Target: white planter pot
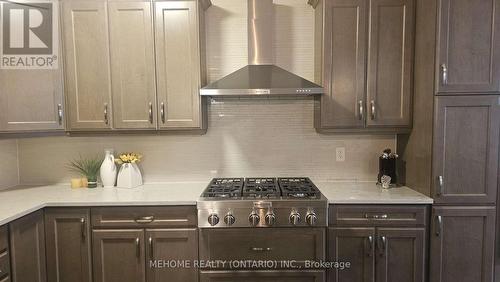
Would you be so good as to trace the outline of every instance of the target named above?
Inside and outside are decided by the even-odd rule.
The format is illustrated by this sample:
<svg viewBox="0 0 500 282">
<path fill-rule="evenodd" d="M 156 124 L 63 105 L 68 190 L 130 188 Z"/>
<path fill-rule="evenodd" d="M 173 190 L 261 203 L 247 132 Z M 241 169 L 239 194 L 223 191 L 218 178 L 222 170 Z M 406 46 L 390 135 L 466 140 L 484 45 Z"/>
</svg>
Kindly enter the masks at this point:
<svg viewBox="0 0 500 282">
<path fill-rule="evenodd" d="M 100 168 L 100 176 L 103 187 L 107 188 L 114 187 L 116 183 L 117 171 L 117 167 L 116 167 L 114 158 L 112 150 L 105 150 L 105 154 L 106 154 L 103 162 Z"/>
<path fill-rule="evenodd" d="M 142 176 L 141 172 L 137 164 L 133 163 L 124 163 L 120 168 L 118 175 L 117 187 L 122 188 L 134 188 L 143 185 Z"/>
</svg>

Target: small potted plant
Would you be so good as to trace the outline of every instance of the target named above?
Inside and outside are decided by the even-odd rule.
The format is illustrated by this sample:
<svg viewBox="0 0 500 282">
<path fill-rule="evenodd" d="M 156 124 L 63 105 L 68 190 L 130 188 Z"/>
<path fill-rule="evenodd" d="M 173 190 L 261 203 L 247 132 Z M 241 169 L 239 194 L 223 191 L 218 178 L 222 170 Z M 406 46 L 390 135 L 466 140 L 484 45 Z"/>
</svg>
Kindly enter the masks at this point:
<svg viewBox="0 0 500 282">
<path fill-rule="evenodd" d="M 98 157 L 88 158 L 84 158 L 80 157 L 79 159 L 76 159 L 70 162 L 68 166 L 70 170 L 75 172 L 87 178 L 88 183 L 87 186 L 89 188 L 97 188 L 97 181 L 99 174 L 100 169 L 103 159 Z"/>
<path fill-rule="evenodd" d="M 117 187 L 124 188 L 134 188 L 143 185 L 142 175 L 140 170 L 137 164 L 141 161 L 142 155 L 135 153 L 122 153 L 116 160 L 117 164 L 121 165 L 118 175 L 117 183 Z"/>
</svg>

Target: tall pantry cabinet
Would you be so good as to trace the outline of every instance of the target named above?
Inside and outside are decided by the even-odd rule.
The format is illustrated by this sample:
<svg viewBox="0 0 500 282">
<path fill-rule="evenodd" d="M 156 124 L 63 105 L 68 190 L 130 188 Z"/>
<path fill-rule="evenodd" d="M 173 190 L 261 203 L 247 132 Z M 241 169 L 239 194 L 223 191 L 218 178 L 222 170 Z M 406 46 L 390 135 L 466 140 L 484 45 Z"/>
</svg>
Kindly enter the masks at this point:
<svg viewBox="0 0 500 282">
<path fill-rule="evenodd" d="M 403 157 L 406 162 L 406 184 L 433 197 L 435 202 L 431 218 L 429 282 L 463 281 L 493 282 L 496 264 L 500 263 L 495 233 L 498 209 L 500 122 L 500 0 L 423 0 L 417 2 L 417 26 L 415 64 L 414 131 L 408 136 L 398 136 L 398 149 L 403 151 Z M 497 267 L 496 281 L 500 281 L 500 268 Z M 428 110 L 433 108 L 433 114 Z"/>
<path fill-rule="evenodd" d="M 62 0 L 62 12 L 66 73 L 66 99 L 68 111 L 68 121 L 67 130 L 72 131 L 147 130 L 206 130 L 206 115 L 205 106 L 198 92 L 204 83 L 202 47 L 204 1 L 193 0 L 177 1 L 111 0 Z"/>
</svg>

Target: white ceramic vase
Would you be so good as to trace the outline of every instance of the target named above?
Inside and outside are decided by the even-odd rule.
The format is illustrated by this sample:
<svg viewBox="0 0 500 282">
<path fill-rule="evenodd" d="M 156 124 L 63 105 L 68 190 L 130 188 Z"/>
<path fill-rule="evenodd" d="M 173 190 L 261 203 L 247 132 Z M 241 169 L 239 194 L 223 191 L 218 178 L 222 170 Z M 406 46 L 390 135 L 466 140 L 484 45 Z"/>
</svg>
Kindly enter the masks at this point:
<svg viewBox="0 0 500 282">
<path fill-rule="evenodd" d="M 115 162 L 115 159 L 113 154 L 113 150 L 109 149 L 105 150 L 105 157 L 103 162 L 100 168 L 100 174 L 101 180 L 103 187 L 107 188 L 114 187 L 116 183 L 117 169 Z"/>
<path fill-rule="evenodd" d="M 138 164 L 132 163 L 125 163 L 121 165 L 118 175 L 117 187 L 122 188 L 134 188 L 142 185 L 143 184 L 141 171 L 137 165 Z"/>
</svg>

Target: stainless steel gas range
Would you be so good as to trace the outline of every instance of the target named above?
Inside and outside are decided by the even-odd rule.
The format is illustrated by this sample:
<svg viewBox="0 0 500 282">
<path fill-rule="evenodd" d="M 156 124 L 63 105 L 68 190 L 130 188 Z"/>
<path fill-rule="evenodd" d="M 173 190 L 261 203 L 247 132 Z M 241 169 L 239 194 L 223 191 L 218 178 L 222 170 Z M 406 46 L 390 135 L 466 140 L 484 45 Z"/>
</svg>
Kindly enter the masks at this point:
<svg viewBox="0 0 500 282">
<path fill-rule="evenodd" d="M 327 227 L 327 200 L 308 177 L 288 177 L 286 178 L 214 178 L 202 194 L 197 204 L 198 214 L 198 227 L 203 228 L 256 227 Z"/>
<path fill-rule="evenodd" d="M 325 261 L 326 254 L 327 200 L 308 177 L 268 178 L 251 178 L 216 178 L 212 180 L 197 202 L 199 235 L 199 256 L 201 261 L 219 262 L 200 269 L 200 281 L 231 281 L 237 277 L 246 281 L 275 281 L 278 277 L 284 281 L 309 281 L 320 282 L 325 281 L 326 270 L 311 267 L 309 262 Z"/>
</svg>

